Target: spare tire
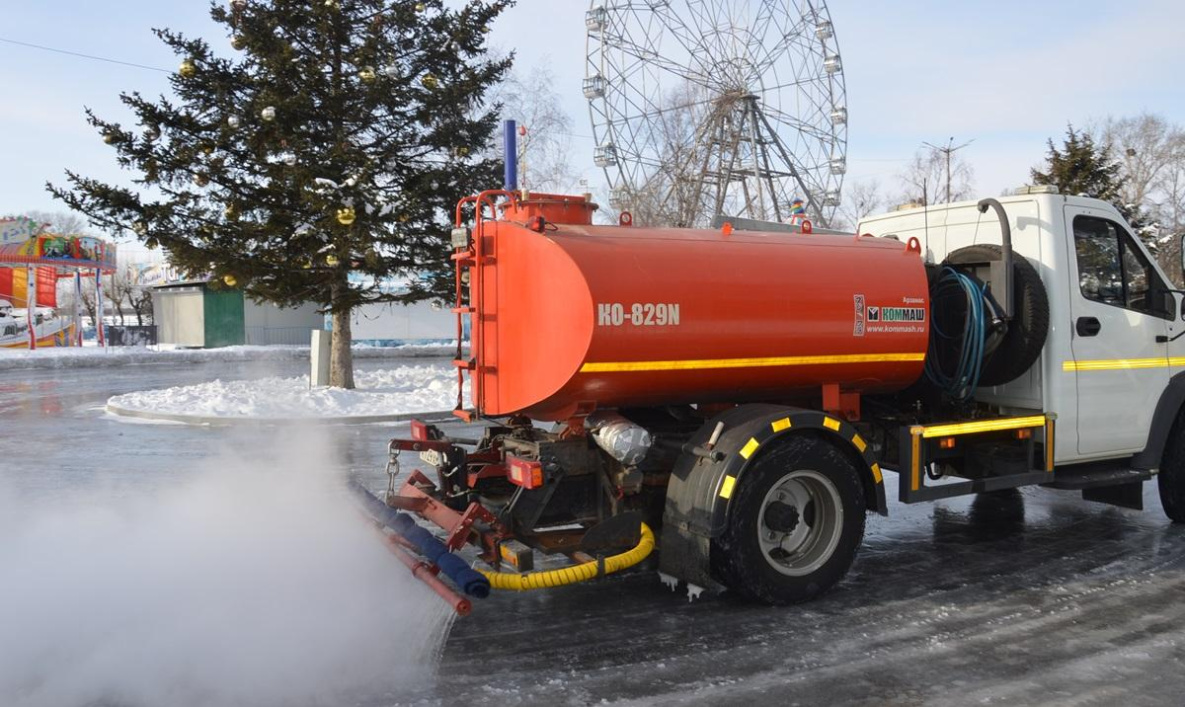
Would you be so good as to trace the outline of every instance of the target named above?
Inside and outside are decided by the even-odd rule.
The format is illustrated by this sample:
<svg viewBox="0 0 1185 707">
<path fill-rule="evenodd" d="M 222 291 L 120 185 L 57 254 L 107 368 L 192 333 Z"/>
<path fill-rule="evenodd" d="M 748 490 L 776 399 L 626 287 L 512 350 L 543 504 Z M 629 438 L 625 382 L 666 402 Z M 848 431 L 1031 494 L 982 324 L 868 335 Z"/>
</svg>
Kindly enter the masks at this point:
<svg viewBox="0 0 1185 707">
<path fill-rule="evenodd" d="M 1014 253 L 1012 274 L 1014 314 L 1005 337 L 984 362 L 979 381 L 981 387 L 1000 385 L 1013 381 L 1026 372 L 1037 361 L 1047 339 L 1049 326 L 1049 303 L 1046 290 L 1036 269 L 1025 257 Z M 947 256 L 944 265 L 963 266 L 995 262 L 1003 259 L 1003 248 L 989 243 L 958 248 Z"/>
</svg>

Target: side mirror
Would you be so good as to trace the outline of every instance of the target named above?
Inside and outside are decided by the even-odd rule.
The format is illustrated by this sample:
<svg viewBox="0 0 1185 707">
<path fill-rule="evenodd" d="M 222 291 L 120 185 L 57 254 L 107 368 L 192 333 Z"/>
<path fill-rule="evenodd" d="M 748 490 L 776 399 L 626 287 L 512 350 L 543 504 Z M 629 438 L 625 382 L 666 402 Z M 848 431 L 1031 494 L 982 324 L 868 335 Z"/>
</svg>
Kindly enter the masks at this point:
<svg viewBox="0 0 1185 707">
<path fill-rule="evenodd" d="M 1177 254 L 1179 270 L 1182 280 L 1182 284 L 1185 285 L 1185 232 L 1178 237 L 1176 242 L 1177 248 Z"/>
<path fill-rule="evenodd" d="M 1181 280 L 1185 282 L 1185 234 L 1182 234 L 1176 239 L 1178 266 Z M 1185 321 L 1185 305 L 1179 315 L 1181 319 Z M 1174 307 L 1176 305 L 1174 297 Z"/>
</svg>

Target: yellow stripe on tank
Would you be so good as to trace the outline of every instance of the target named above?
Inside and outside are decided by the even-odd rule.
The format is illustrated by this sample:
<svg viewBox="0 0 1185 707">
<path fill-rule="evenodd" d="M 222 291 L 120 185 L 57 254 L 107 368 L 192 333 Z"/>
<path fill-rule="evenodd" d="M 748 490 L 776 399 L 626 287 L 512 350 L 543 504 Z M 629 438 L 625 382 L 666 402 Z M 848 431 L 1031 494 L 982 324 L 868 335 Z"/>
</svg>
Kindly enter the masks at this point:
<svg viewBox="0 0 1185 707">
<path fill-rule="evenodd" d="M 896 362 L 922 362 L 925 358 L 925 353 L 885 353 L 881 354 L 859 354 L 713 359 L 674 360 L 660 361 L 592 362 L 583 363 L 580 373 L 637 372 L 771 367 Z"/>
</svg>

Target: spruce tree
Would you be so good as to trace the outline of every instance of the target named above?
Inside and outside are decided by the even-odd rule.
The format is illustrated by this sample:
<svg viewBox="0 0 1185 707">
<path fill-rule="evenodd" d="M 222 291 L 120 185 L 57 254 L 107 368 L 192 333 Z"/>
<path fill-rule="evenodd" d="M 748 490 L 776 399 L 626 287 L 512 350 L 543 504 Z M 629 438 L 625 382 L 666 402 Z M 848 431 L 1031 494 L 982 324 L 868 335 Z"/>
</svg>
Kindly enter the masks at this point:
<svg viewBox="0 0 1185 707">
<path fill-rule="evenodd" d="M 351 310 L 364 303 L 451 299 L 449 229 L 457 198 L 497 184 L 499 167 L 489 148 L 496 128 L 498 107 L 486 104 L 487 91 L 505 76 L 511 61 L 489 55 L 485 31 L 512 0 L 233 0 L 211 3 L 211 17 L 225 28 L 235 54 L 221 57 L 206 41 L 165 29 L 153 30 L 178 56 L 181 64 L 171 79 L 174 96 L 151 100 L 136 92 L 120 94 L 139 124 L 134 130 L 86 111 L 90 122 L 116 151 L 119 165 L 136 173 L 133 188 L 111 185 L 67 171 L 68 187 L 48 186 L 52 193 L 101 228 L 131 231 L 150 247 L 163 247 L 174 264 L 191 275 L 210 274 L 215 286 L 238 287 L 254 299 L 285 305 L 314 301 L 333 315 L 332 385 L 353 388 L 349 322 Z M 396 276 L 408 280 L 406 289 L 394 292 L 387 284 Z"/>
<path fill-rule="evenodd" d="M 1050 138 L 1045 171 L 1031 169 L 1031 177 L 1035 185 L 1055 185 L 1061 193 L 1072 195 L 1084 194 L 1112 203 L 1138 232 L 1141 228 L 1140 217 L 1135 206 L 1123 203 L 1121 192 L 1125 182 L 1120 163 L 1113 159 L 1107 145 L 1097 145 L 1089 133 L 1077 131 L 1069 124 L 1063 146 L 1059 151 Z"/>
</svg>

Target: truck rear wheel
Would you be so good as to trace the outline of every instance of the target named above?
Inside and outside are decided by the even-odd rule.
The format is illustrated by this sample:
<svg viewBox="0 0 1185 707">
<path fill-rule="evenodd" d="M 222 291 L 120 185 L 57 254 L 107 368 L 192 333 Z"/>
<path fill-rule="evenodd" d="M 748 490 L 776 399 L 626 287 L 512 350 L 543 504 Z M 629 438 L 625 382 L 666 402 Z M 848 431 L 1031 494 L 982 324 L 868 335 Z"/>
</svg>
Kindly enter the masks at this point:
<svg viewBox="0 0 1185 707">
<path fill-rule="evenodd" d="M 865 522 L 864 492 L 858 470 L 843 452 L 822 438 L 804 436 L 792 437 L 763 452 L 742 475 L 723 536 L 712 543 L 713 572 L 724 585 L 746 598 L 779 606 L 809 600 L 827 591 L 847 573 L 862 540 Z"/>
<path fill-rule="evenodd" d="M 1181 413 L 1177 418 L 1167 440 L 1157 481 L 1160 498 L 1166 515 L 1175 523 L 1185 523 L 1185 423 L 1185 413 Z"/>
</svg>

